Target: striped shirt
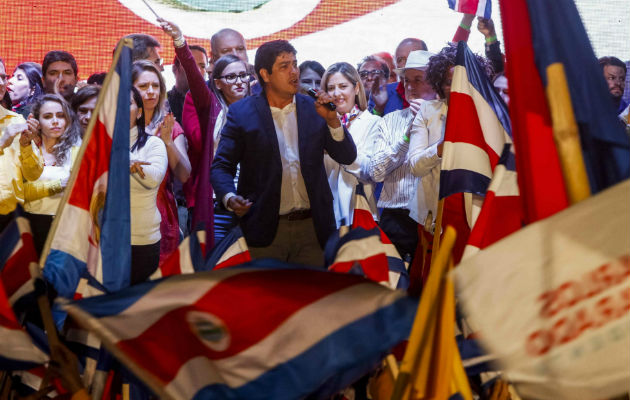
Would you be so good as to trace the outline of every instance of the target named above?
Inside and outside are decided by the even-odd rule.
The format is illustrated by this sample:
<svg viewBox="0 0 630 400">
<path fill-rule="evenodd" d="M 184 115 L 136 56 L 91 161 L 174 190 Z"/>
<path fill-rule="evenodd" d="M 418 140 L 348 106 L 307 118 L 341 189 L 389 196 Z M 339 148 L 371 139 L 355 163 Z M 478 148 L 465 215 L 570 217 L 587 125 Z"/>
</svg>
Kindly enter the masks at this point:
<svg viewBox="0 0 630 400">
<path fill-rule="evenodd" d="M 378 203 L 378 208 L 408 208 L 408 204 L 415 191 L 419 178 L 412 174 L 408 158 L 409 143 L 403 140 L 404 136 L 409 133 L 414 117 L 409 107 L 385 115 L 378 125 L 374 145 L 374 152 L 371 158 L 369 173 L 374 182 L 383 182 L 383 188 Z"/>
</svg>

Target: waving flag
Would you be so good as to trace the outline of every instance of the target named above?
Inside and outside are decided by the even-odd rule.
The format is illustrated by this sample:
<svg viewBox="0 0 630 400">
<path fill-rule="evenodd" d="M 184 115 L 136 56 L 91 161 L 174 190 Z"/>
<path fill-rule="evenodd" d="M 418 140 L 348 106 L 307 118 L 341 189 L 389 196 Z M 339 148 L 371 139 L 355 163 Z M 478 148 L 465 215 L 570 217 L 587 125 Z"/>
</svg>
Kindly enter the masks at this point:
<svg viewBox="0 0 630 400">
<path fill-rule="evenodd" d="M 251 261 L 251 256 L 240 226 L 235 225 L 215 247 L 206 262 L 206 267 L 202 270 L 212 269 L 216 270 L 237 265 Z"/>
<path fill-rule="evenodd" d="M 330 271 L 358 274 L 393 288 L 407 289 L 409 285 L 409 279 L 407 271 L 407 266 L 392 243 L 387 236 L 374 221 L 372 210 L 365 194 L 362 183 L 358 183 L 355 192 L 352 230 L 342 237 L 338 234 L 328 241 L 325 251 L 325 261 Z"/>
<path fill-rule="evenodd" d="M 4 290 L 12 306 L 19 309 L 23 299 L 28 302 L 27 298 L 34 292 L 33 278 L 38 274 L 37 255 L 34 245 L 29 222 L 21 214 L 20 208 L 17 209 L 15 219 L 10 223 L 0 235 L 0 284 L 4 285 Z"/>
<path fill-rule="evenodd" d="M 502 156 L 494 170 L 492 180 L 488 188 L 482 208 L 470 235 L 464 254 L 464 258 L 470 256 L 519 229 L 524 225 L 524 220 L 516 173 L 515 157 L 512 144 L 506 144 Z"/>
<path fill-rule="evenodd" d="M 450 8 L 458 12 L 468 14 L 474 14 L 481 17 L 486 18 L 491 18 L 491 13 L 492 9 L 491 4 L 491 0 L 447 0 Z"/>
<path fill-rule="evenodd" d="M 35 345 L 28 334 L 17 321 L 9 300 L 5 292 L 4 286 L 0 283 L 0 370 L 18 370 L 31 368 L 48 360 L 48 356 Z"/>
<path fill-rule="evenodd" d="M 355 380 L 374 366 L 387 351 L 409 334 L 417 302 L 400 291 L 393 291 L 358 276 L 299 267 L 270 260 L 258 260 L 245 266 L 169 277 L 159 281 L 143 283 L 110 295 L 90 298 L 71 303 L 65 307 L 69 314 L 91 330 L 99 334 L 108 348 L 161 398 L 212 398 L 289 399 L 300 398 L 317 391 L 321 395 L 331 395 Z"/>
<path fill-rule="evenodd" d="M 130 277 L 130 259 L 131 247 L 129 195 L 129 111 L 131 84 L 131 40 L 125 39 L 119 43 L 117 51 L 118 57 L 107 76 L 97 102 L 96 111 L 90 122 L 94 128 L 86 133 L 82 147 L 76 162 L 78 166 L 73 173 L 70 184 L 55 222 L 50 233 L 54 234 L 50 251 L 44 267 L 44 277 L 52 283 L 60 296 L 72 299 L 80 278 L 86 270 L 109 291 L 118 290 L 129 285 Z"/>
<path fill-rule="evenodd" d="M 497 164 L 506 143 L 511 143 L 511 128 L 506 105 L 493 87 L 484 70 L 468 47 L 465 41 L 460 41 L 458 45 L 448 110 L 440 175 L 439 198 L 444 200 L 442 226 L 452 225 L 458 232 L 454 253 L 455 262 L 460 261 L 470 230 L 474 223 L 473 204 L 478 203 L 485 194 L 492 177 L 492 172 Z"/>
</svg>

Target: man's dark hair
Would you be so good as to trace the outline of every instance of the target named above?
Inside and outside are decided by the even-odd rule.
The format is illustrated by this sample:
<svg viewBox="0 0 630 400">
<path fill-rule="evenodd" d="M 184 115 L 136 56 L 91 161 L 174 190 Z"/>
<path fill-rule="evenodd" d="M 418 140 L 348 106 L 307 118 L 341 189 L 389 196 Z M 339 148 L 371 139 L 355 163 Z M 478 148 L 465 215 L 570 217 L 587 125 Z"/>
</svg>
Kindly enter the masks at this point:
<svg viewBox="0 0 630 400">
<path fill-rule="evenodd" d="M 602 69 L 606 66 L 614 66 L 621 67 L 624 71 L 624 73 L 627 73 L 627 68 L 624 62 L 617 58 L 613 56 L 607 56 L 599 58 L 599 63 L 602 68 Z"/>
<path fill-rule="evenodd" d="M 264 43 L 257 49 L 255 57 L 254 67 L 260 83 L 264 86 L 265 83 L 260 74 L 261 69 L 265 69 L 270 75 L 272 72 L 272 68 L 278 55 L 282 53 L 289 53 L 296 55 L 297 52 L 293 46 L 286 40 L 276 40 Z"/>
<path fill-rule="evenodd" d="M 65 51 L 58 50 L 54 50 L 47 53 L 44 58 L 42 64 L 42 75 L 45 76 L 48 68 L 52 63 L 60 61 L 65 62 L 70 64 L 75 76 L 79 75 L 78 74 L 78 69 L 76 61 L 73 55 Z"/>
<path fill-rule="evenodd" d="M 132 61 L 140 60 L 144 59 L 148 59 L 149 55 L 149 48 L 160 48 L 160 43 L 152 36 L 145 34 L 138 33 L 134 33 L 126 36 L 127 38 L 131 38 L 133 41 L 132 57 Z"/>
<path fill-rule="evenodd" d="M 325 72 L 325 68 L 318 62 L 313 60 L 309 60 L 302 62 L 299 66 L 300 74 L 302 74 L 306 69 L 310 69 L 316 73 L 321 77 L 322 77 Z"/>
<path fill-rule="evenodd" d="M 361 67 L 366 63 L 372 61 L 372 62 L 376 62 L 380 64 L 383 71 L 384 72 L 383 76 L 386 80 L 389 77 L 390 73 L 389 66 L 388 66 L 386 61 L 379 57 L 374 55 L 369 55 L 364 58 L 357 66 L 357 71 L 360 71 Z"/>
<path fill-rule="evenodd" d="M 95 85 L 87 85 L 78 90 L 76 94 L 72 98 L 71 103 L 71 107 L 76 114 L 80 106 L 87 101 L 92 98 L 98 96 L 100 91 L 100 87 Z"/>
<path fill-rule="evenodd" d="M 192 52 L 192 50 L 196 50 L 202 52 L 206 57 L 207 58 L 208 56 L 206 51 L 204 47 L 197 45 L 189 45 L 189 48 Z M 176 55 L 174 58 L 173 67 L 175 68 L 179 68 L 181 64 Z"/>
<path fill-rule="evenodd" d="M 428 51 L 428 48 L 426 44 L 423 40 L 416 38 L 404 38 L 398 45 L 396 49 L 396 50 L 400 47 L 407 44 L 411 44 L 412 43 L 417 45 L 420 46 L 420 50 L 423 50 Z"/>
<path fill-rule="evenodd" d="M 87 82 L 90 85 L 97 85 L 102 86 L 104 82 L 106 76 L 106 72 L 99 72 L 93 74 L 88 77 Z"/>
</svg>

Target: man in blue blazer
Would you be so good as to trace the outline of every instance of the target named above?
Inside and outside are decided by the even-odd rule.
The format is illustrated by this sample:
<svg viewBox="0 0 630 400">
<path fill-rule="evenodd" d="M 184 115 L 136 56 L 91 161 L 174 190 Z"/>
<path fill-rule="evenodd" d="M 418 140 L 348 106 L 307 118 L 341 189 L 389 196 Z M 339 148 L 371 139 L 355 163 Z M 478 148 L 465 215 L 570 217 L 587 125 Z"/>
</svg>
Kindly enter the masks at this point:
<svg viewBox="0 0 630 400">
<path fill-rule="evenodd" d="M 326 152 L 340 164 L 351 164 L 356 158 L 356 148 L 349 133 L 341 125 L 336 112 L 324 106 L 333 99 L 323 92 L 316 101 L 299 93 L 299 73 L 294 48 L 287 41 L 278 40 L 262 44 L 256 52 L 255 67 L 263 92 L 231 104 L 211 171 L 211 180 L 218 199 L 240 217 L 240 223 L 253 258 L 271 257 L 286 261 L 319 266 L 323 264 L 323 245 L 336 228 L 332 203 L 332 196 L 323 165 L 323 157 Z M 234 186 L 234 177 L 238 163 L 240 167 L 238 190 Z"/>
</svg>

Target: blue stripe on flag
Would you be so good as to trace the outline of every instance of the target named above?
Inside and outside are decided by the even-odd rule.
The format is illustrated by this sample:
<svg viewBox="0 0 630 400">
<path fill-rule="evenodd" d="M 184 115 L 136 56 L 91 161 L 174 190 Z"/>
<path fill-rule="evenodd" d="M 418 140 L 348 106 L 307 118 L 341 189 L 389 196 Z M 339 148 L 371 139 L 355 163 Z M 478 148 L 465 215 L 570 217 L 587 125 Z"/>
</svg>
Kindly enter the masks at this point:
<svg viewBox="0 0 630 400">
<path fill-rule="evenodd" d="M 130 270 L 131 266 L 130 197 L 129 150 L 130 116 L 129 112 L 131 83 L 131 49 L 123 45 L 116 69 L 120 79 L 115 120 L 112 148 L 108 173 L 108 181 L 100 243 L 103 269 L 103 285 L 110 291 L 115 291 L 130 285 Z"/>
<path fill-rule="evenodd" d="M 457 0 L 447 0 L 449 7 L 450 8 L 454 10 L 455 10 Z"/>
<path fill-rule="evenodd" d="M 491 18 L 492 10 L 492 4 L 491 0 L 487 0 L 484 12 L 484 18 L 488 19 Z"/>
<path fill-rule="evenodd" d="M 75 292 L 80 279 L 86 271 L 87 264 L 79 260 L 67 253 L 57 249 L 51 249 L 46 261 L 46 268 L 43 269 L 43 276 L 47 282 L 51 283 L 57 292 L 58 296 L 70 299 L 74 297 Z"/>
<path fill-rule="evenodd" d="M 212 253 L 208 256 L 208 260 L 205 262 L 205 267 L 202 259 L 200 264 L 199 264 L 194 264 L 196 270 L 211 270 L 215 267 L 223 255 L 234 243 L 240 239 L 243 235 L 242 230 L 238 224 L 231 229 L 228 232 L 220 242 L 212 249 Z M 201 267 L 198 269 L 197 267 L 197 265 Z M 191 255 L 192 253 L 192 247 L 191 249 Z M 199 253 L 200 257 L 201 255 L 200 251 Z"/>
<path fill-rule="evenodd" d="M 13 359 L 4 357 L 0 354 L 0 371 L 20 371 L 29 370 L 40 365 L 39 363 L 17 360 Z"/>
<path fill-rule="evenodd" d="M 481 195 L 485 195 L 487 189 L 491 179 L 486 176 L 470 170 L 460 169 L 456 169 L 454 170 L 442 170 L 440 174 L 440 189 L 439 198 L 442 199 L 452 195 L 456 193 L 465 192 Z"/>
<path fill-rule="evenodd" d="M 229 398 L 266 399 L 273 399 L 277 400 L 303 398 L 312 392 L 309 388 L 326 386 L 318 392 L 316 398 L 327 398 L 347 386 L 366 373 L 384 357 L 392 347 L 408 337 L 415 316 L 418 300 L 410 297 L 404 297 L 391 304 L 339 329 L 294 358 L 272 369 L 250 382 L 238 388 L 231 388 L 223 384 L 210 385 L 197 392 L 193 399 L 206 399 L 210 398 L 225 399 Z M 322 357 L 325 353 L 336 357 Z"/>
<path fill-rule="evenodd" d="M 14 250 L 21 237 L 17 223 L 15 219 L 7 225 L 0 235 L 0 273 L 4 267 Z"/>
</svg>

